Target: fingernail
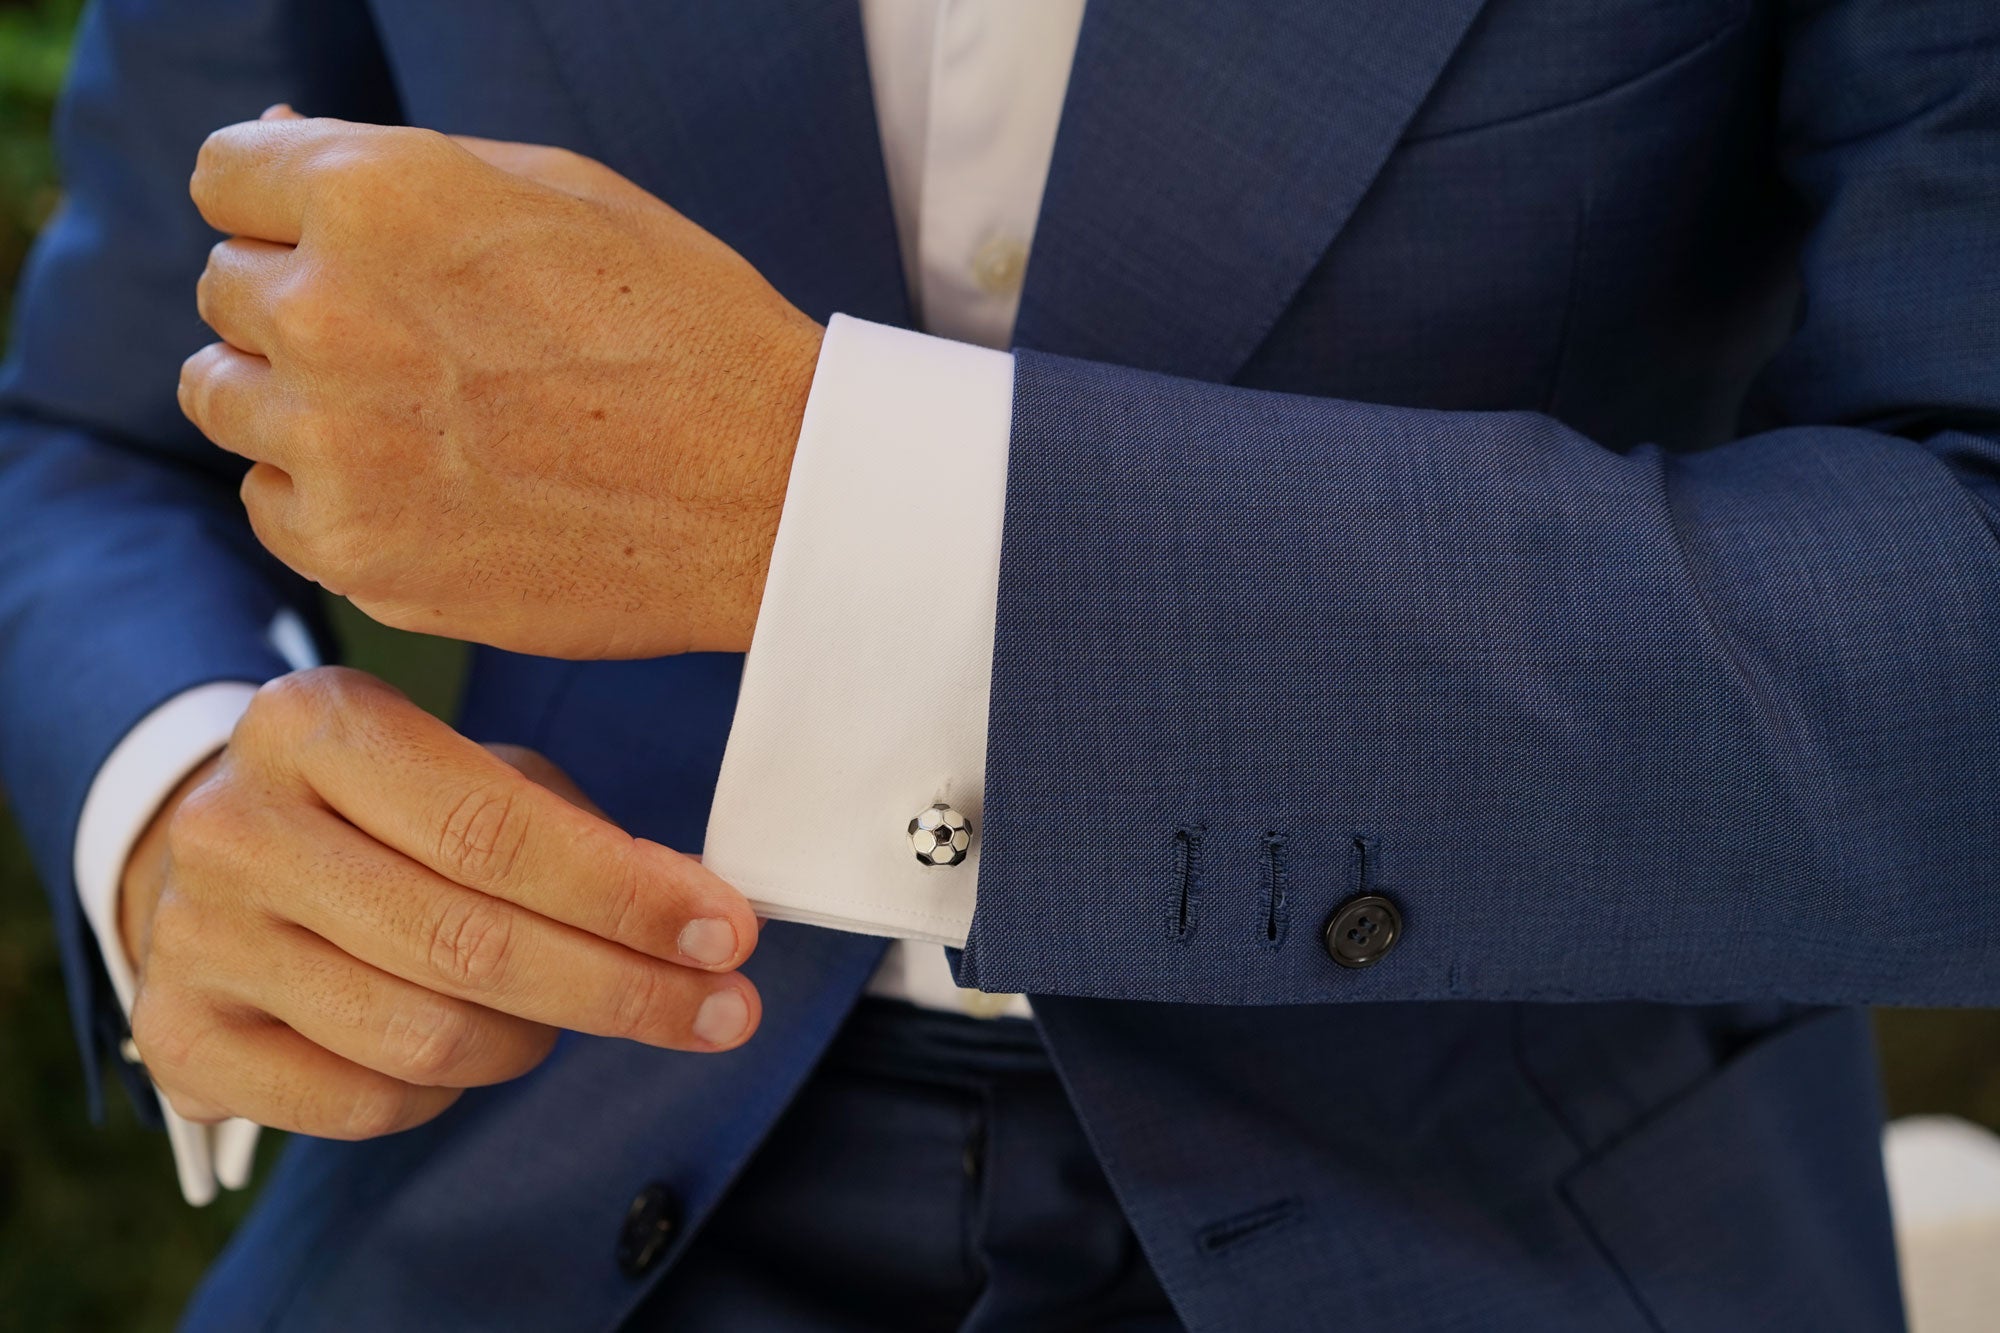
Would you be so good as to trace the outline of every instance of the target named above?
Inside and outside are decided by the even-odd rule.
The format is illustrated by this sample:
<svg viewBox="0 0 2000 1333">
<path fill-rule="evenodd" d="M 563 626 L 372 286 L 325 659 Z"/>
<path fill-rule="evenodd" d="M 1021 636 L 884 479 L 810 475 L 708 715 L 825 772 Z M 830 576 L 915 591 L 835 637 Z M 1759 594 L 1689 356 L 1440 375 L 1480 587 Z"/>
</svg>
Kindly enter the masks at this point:
<svg viewBox="0 0 2000 1333">
<path fill-rule="evenodd" d="M 749 1021 L 749 1008 L 742 994 L 735 987 L 717 991 L 702 1002 L 692 1025 L 694 1036 L 714 1046 L 729 1046 L 741 1037 Z"/>
<path fill-rule="evenodd" d="M 720 966 L 727 963 L 736 952 L 736 938 L 734 928 L 727 920 L 718 918 L 705 918 L 690 921 L 678 935 L 677 945 L 682 955 L 696 963 L 706 966 Z"/>
</svg>

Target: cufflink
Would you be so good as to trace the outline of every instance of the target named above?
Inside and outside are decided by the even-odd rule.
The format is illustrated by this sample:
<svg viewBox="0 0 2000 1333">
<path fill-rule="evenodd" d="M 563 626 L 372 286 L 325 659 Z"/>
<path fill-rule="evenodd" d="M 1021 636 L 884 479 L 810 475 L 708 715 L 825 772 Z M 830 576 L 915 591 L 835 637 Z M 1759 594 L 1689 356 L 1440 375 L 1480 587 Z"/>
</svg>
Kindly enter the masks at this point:
<svg viewBox="0 0 2000 1333">
<path fill-rule="evenodd" d="M 945 802 L 938 802 L 909 821 L 908 834 L 917 860 L 927 866 L 951 866 L 962 862 L 966 857 L 972 834 L 970 820 Z"/>
</svg>

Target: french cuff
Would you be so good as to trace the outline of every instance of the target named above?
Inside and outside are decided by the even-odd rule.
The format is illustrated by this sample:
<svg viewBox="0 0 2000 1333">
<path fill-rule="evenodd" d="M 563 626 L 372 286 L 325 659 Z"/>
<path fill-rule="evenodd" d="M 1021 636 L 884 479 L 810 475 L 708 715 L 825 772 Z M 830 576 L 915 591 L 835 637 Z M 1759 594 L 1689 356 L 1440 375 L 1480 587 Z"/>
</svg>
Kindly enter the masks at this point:
<svg viewBox="0 0 2000 1333">
<path fill-rule="evenodd" d="M 960 947 L 974 911 L 1013 381 L 1012 355 L 835 315 L 823 341 L 707 830 L 703 859 L 769 918 Z M 938 849 L 937 829 L 958 827 L 925 813 L 946 805 L 968 827 L 961 859 Z"/>
<path fill-rule="evenodd" d="M 72 867 L 81 908 L 92 930 L 116 998 L 129 1024 L 137 986 L 118 928 L 119 889 L 127 859 L 155 812 L 187 775 L 223 747 L 259 687 L 250 682 L 220 681 L 185 690 L 154 709 L 119 741 L 93 778 L 79 817 Z M 218 1185 L 241 1190 L 249 1181 L 259 1126 L 236 1118 L 210 1126 L 184 1119 L 160 1097 L 160 1107 L 184 1199 L 202 1207 L 215 1197 Z M 294 612 L 282 611 L 267 631 L 273 646 L 295 669 L 315 665 L 317 656 L 304 623 Z M 119 1056 L 138 1064 L 136 1048 L 127 1039 Z"/>
</svg>

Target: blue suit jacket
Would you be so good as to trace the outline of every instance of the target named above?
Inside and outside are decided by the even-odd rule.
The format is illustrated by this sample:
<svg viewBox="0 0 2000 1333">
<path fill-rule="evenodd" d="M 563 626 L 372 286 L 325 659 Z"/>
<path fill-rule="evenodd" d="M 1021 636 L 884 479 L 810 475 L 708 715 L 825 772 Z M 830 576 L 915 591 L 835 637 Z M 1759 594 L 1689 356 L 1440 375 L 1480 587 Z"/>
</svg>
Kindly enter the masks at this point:
<svg viewBox="0 0 2000 1333">
<path fill-rule="evenodd" d="M 961 979 L 1026 992 L 1121 1201 L 1183 1318 L 1197 1329 L 1880 1330 L 1899 1324 L 1866 1028 L 1854 1005 L 2000 1000 L 2000 9 L 1984 0 L 1326 0 L 1096 0 L 1087 13 L 1022 306 L 978 908 Z M 87 21 L 60 127 L 69 196 L 25 277 L 0 429 L 0 762 L 53 893 L 85 1049 L 116 1029 L 67 873 L 80 799 L 105 752 L 154 704 L 200 681 L 277 674 L 262 626 L 305 593 L 255 547 L 231 493 L 235 467 L 179 418 L 176 363 L 203 340 L 191 294 L 209 242 L 183 184 L 202 135 L 281 99 L 320 112 L 567 145 L 604 159 L 733 244 L 805 311 L 907 319 L 854 5 L 785 0 L 666 6 L 623 0 L 105 0 Z M 410 1133 L 357 1146 L 298 1140 L 189 1317 L 197 1328 L 611 1328 L 645 1293 L 612 1262 L 621 1211 L 642 1181 L 669 1182 L 697 1224 L 796 1089 L 879 956 L 871 939 L 775 926 L 752 963 L 767 1019 L 746 1050 L 708 1058 L 571 1038 L 543 1068 Z M 576 664 L 480 653 L 463 726 L 544 749 L 632 829 L 695 847 L 731 713 L 735 659 Z M 1316 939 L 1328 911 L 1363 886 L 1400 901 L 1407 937 L 1371 971 L 1335 967 Z M 1131 855 L 1089 856 L 1085 831 L 1108 828 Z"/>
</svg>

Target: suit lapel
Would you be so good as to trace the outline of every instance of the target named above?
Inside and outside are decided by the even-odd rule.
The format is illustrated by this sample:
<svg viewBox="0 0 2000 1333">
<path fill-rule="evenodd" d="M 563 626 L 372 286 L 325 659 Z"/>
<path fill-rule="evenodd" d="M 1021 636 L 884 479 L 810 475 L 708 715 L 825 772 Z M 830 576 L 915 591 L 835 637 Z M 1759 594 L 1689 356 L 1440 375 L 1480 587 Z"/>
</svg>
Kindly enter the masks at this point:
<svg viewBox="0 0 2000 1333">
<path fill-rule="evenodd" d="M 1221 5 L 1205 0 L 1093 0 L 1086 12 L 1015 334 L 1020 346 L 1218 381 L 1230 379 L 1251 355 L 1354 209 L 1480 8 L 1481 0 L 1313 0 L 1309 3 Z"/>
<path fill-rule="evenodd" d="M 1480 8 L 1482 0 L 1328 0 L 1238 6 L 1195 0 L 1095 0 L 1086 11 L 1015 336 L 1020 346 L 1226 381 L 1248 359 L 1350 215 Z M 734 246 L 799 307 L 822 321 L 836 310 L 892 324 L 909 321 L 856 4 L 827 0 L 731 0 L 725 5 L 663 5 L 644 0 L 527 0 L 537 14 L 601 157 Z"/>
<path fill-rule="evenodd" d="M 793 302 L 822 322 L 835 310 L 887 323 L 908 324 L 907 305 L 856 4 L 792 0 L 734 0 L 711 4 L 667 4 L 646 0 L 528 0 L 592 136 L 595 154 L 731 245 Z"/>
</svg>

